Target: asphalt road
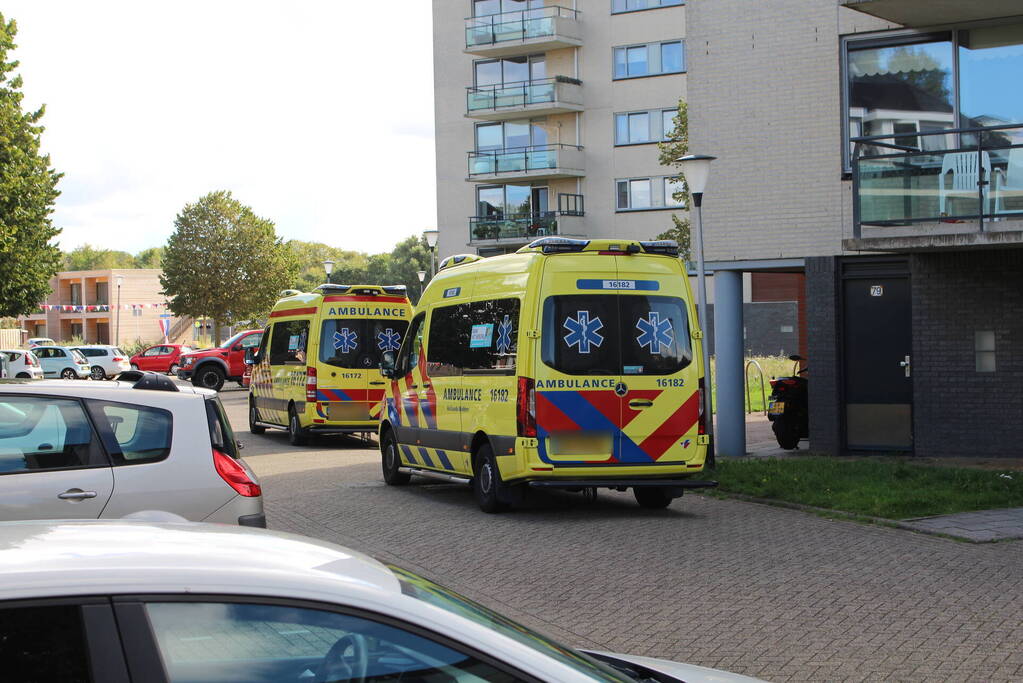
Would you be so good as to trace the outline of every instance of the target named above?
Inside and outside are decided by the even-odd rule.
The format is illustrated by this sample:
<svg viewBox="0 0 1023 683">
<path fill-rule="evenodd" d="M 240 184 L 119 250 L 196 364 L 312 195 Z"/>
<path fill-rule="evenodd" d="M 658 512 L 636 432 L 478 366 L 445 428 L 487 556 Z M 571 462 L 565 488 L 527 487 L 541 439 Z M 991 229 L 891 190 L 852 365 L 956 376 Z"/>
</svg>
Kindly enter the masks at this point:
<svg viewBox="0 0 1023 683">
<path fill-rule="evenodd" d="M 262 480 L 270 527 L 333 541 L 412 569 L 567 643 L 679 660 L 778 681 L 896 680 L 1020 681 L 1023 671 L 1023 543 L 968 544 L 886 528 L 825 519 L 803 512 L 688 494 L 665 511 L 640 510 L 630 494 L 602 492 L 589 504 L 578 494 L 555 492 L 534 496 L 525 508 L 497 516 L 481 514 L 465 486 L 422 481 L 400 489 L 383 485 L 376 445 L 345 438 L 322 439 L 305 448 L 290 447 L 284 433 L 248 434 L 243 391 L 229 388 L 221 395 L 235 430 L 246 445 L 244 456 Z"/>
</svg>

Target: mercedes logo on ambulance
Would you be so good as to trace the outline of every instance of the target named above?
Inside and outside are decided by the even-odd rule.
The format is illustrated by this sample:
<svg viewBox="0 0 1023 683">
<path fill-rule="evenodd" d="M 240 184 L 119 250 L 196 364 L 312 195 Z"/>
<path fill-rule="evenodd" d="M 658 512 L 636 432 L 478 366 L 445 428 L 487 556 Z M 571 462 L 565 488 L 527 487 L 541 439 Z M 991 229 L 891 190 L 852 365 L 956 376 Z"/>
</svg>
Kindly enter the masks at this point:
<svg viewBox="0 0 1023 683">
<path fill-rule="evenodd" d="M 617 396 L 623 397 L 627 394 L 628 390 L 627 385 L 623 382 L 618 382 L 615 386 L 614 390 Z"/>
</svg>

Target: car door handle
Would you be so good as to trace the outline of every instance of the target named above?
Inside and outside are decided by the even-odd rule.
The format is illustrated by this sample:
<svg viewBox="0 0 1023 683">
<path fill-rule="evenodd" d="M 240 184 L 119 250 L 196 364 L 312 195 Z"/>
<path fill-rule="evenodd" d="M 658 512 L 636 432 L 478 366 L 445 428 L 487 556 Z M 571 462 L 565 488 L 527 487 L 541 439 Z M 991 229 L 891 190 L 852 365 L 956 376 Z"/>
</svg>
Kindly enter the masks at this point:
<svg viewBox="0 0 1023 683">
<path fill-rule="evenodd" d="M 370 381 L 370 385 L 384 385 L 387 383 L 384 381 Z"/>
<path fill-rule="evenodd" d="M 58 498 L 64 500 L 84 500 L 98 497 L 96 491 L 84 491 L 80 489 L 70 489 L 57 495 Z"/>
<path fill-rule="evenodd" d="M 648 399 L 634 399 L 629 401 L 629 406 L 632 408 L 644 408 L 653 406 L 653 401 Z"/>
</svg>

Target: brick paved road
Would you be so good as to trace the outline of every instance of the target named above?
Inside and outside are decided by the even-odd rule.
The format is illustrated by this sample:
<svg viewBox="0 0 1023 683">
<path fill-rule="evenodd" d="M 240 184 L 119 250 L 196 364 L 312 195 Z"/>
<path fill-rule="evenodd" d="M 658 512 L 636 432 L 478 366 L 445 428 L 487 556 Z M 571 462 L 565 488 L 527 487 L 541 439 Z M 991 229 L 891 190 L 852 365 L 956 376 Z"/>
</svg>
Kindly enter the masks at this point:
<svg viewBox="0 0 1023 683">
<path fill-rule="evenodd" d="M 638 509 L 630 494 L 601 493 L 596 503 L 586 505 L 578 494 L 554 493 L 535 498 L 527 509 L 492 517 L 479 512 L 465 486 L 430 483 L 390 489 L 381 483 L 378 456 L 353 440 L 326 440 L 304 449 L 290 449 L 282 432 L 256 437 L 245 430 L 244 393 L 226 392 L 224 402 L 246 445 L 246 459 L 262 477 L 270 526 L 334 541 L 413 569 L 568 643 L 682 660 L 777 681 L 896 680 L 1020 681 L 1023 671 L 1023 542 L 972 545 L 890 529 L 829 520 L 796 511 L 688 495 L 664 512 Z"/>
</svg>

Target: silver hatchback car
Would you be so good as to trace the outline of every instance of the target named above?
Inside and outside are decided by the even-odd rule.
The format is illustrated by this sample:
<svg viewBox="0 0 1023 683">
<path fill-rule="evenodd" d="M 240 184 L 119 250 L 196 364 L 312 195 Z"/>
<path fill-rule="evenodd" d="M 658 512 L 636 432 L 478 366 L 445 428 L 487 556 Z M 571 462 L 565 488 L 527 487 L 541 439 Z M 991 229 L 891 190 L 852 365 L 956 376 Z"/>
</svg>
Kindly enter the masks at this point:
<svg viewBox="0 0 1023 683">
<path fill-rule="evenodd" d="M 265 527 L 260 484 L 239 455 L 239 448 L 216 392 L 177 385 L 164 375 L 136 372 L 123 374 L 124 381 L 108 383 L 11 380 L 0 381 L 0 520 L 114 518 L 145 511 L 165 511 L 192 520 Z"/>
</svg>

